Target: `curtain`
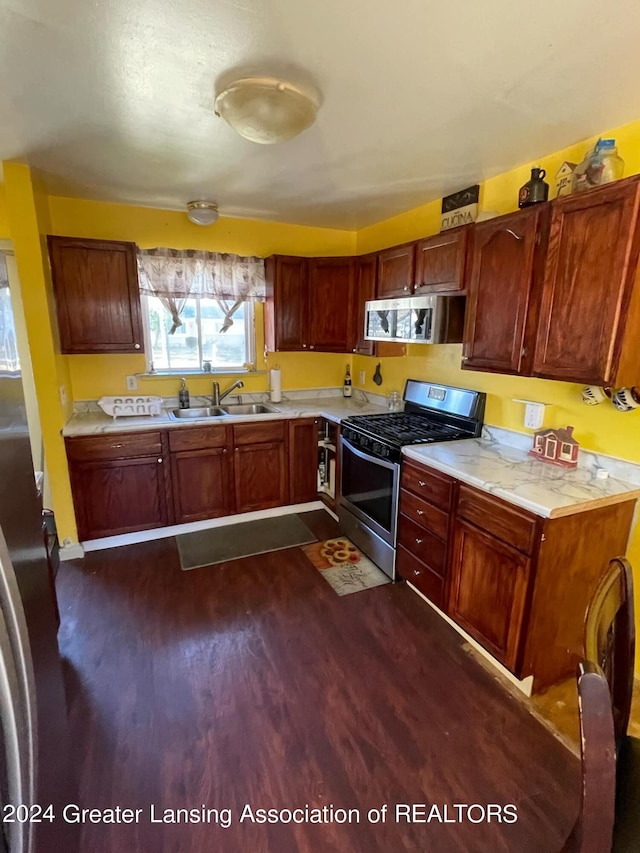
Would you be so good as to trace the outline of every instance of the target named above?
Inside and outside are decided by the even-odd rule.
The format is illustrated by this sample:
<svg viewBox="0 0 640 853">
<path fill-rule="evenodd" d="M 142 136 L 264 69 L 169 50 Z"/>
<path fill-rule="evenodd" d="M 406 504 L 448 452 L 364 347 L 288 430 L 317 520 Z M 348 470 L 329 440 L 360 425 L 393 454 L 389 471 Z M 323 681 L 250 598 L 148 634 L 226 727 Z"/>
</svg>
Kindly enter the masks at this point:
<svg viewBox="0 0 640 853">
<path fill-rule="evenodd" d="M 170 335 L 182 324 L 180 316 L 188 298 L 210 298 L 216 300 L 225 313 L 225 320 L 222 331 L 226 331 L 233 323 L 232 315 L 244 301 L 265 301 L 265 268 L 263 259 L 195 250 L 179 250 L 167 248 L 138 250 L 139 291 L 158 297 L 171 316 L 173 324 Z"/>
</svg>

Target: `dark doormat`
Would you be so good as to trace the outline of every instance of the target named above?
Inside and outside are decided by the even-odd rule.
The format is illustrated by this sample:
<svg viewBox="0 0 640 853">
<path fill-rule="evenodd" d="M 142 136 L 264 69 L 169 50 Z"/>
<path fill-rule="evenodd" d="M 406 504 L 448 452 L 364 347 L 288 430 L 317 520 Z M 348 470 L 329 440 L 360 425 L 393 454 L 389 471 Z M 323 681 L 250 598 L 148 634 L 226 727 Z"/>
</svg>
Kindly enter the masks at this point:
<svg viewBox="0 0 640 853">
<path fill-rule="evenodd" d="M 316 541 L 316 537 L 296 514 L 240 523 L 176 536 L 182 571 L 184 571 L 277 550 L 284 549 Z"/>
</svg>

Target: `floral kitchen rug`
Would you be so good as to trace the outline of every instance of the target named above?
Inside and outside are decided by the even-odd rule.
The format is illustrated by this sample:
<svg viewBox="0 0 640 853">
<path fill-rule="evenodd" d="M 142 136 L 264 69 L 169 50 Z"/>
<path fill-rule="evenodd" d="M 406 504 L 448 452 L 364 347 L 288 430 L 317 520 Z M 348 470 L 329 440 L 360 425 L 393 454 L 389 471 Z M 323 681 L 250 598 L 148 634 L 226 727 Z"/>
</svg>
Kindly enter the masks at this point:
<svg viewBox="0 0 640 853">
<path fill-rule="evenodd" d="M 303 545 L 302 549 L 310 561 L 338 595 L 342 596 L 379 586 L 391 582 L 390 578 L 363 554 L 345 537 Z"/>
</svg>

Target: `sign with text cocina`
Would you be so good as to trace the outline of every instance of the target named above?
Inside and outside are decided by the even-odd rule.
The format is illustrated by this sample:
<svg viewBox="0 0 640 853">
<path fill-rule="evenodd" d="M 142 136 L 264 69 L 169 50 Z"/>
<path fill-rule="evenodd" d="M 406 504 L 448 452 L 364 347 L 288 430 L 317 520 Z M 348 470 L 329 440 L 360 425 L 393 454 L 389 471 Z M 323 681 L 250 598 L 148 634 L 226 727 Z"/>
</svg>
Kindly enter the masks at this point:
<svg viewBox="0 0 640 853">
<path fill-rule="evenodd" d="M 468 224 L 475 221 L 478 215 L 479 201 L 479 185 L 474 185 L 442 198 L 441 210 L 441 231 Z"/>
</svg>

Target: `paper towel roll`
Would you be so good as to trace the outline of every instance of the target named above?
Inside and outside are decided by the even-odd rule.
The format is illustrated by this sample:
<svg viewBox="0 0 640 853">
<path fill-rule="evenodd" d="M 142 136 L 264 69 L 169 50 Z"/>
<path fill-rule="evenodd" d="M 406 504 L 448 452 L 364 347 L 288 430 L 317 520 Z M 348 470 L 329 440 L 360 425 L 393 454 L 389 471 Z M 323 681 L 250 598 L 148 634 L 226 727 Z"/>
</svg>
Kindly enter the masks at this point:
<svg viewBox="0 0 640 853">
<path fill-rule="evenodd" d="M 270 369 L 270 398 L 271 402 L 276 403 L 281 402 L 282 396 L 282 380 L 280 368 Z"/>
</svg>

